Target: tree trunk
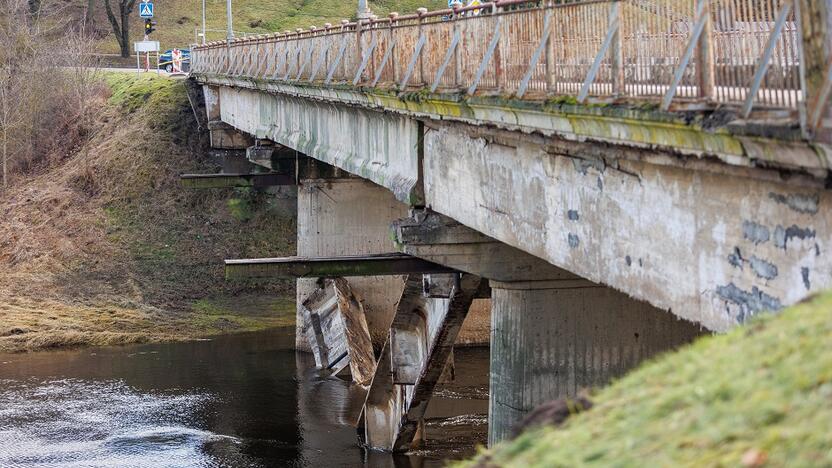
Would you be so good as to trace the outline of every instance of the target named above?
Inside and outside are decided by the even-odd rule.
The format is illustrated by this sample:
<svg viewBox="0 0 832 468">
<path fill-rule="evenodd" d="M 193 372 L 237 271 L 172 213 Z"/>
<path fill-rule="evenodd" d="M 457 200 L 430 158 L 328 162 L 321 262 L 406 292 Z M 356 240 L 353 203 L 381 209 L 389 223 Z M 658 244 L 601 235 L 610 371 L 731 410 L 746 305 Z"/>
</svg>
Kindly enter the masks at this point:
<svg viewBox="0 0 832 468">
<path fill-rule="evenodd" d="M 129 11 L 122 11 L 121 32 L 122 38 L 120 42 L 121 50 L 121 57 L 126 58 L 130 56 L 129 27 Z"/>
<path fill-rule="evenodd" d="M 89 31 L 92 29 L 93 25 L 94 14 L 95 4 L 95 0 L 88 0 L 87 5 L 87 9 L 85 15 L 85 27 Z"/>
<path fill-rule="evenodd" d="M 2 184 L 4 191 L 8 185 L 7 174 L 7 152 L 8 154 L 7 146 L 7 133 L 6 128 L 4 125 L 3 134 L 2 157 Z"/>
</svg>

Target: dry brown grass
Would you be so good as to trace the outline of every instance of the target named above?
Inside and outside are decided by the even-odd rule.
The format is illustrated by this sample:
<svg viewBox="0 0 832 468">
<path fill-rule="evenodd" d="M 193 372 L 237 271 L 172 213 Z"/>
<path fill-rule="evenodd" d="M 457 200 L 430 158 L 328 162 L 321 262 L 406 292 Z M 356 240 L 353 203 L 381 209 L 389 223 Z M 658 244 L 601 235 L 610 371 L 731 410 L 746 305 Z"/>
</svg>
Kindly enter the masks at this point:
<svg viewBox="0 0 832 468">
<path fill-rule="evenodd" d="M 269 205 L 275 201 L 261 194 L 220 191 L 189 192 L 178 187 L 178 173 L 208 171 L 204 135 L 199 134 L 181 82 L 124 75 L 108 77 L 114 95 L 100 94 L 93 108 L 99 109 L 94 130 L 87 140 L 46 169 L 0 194 L 0 352 L 28 350 L 67 346 L 112 344 L 186 338 L 235 330 L 249 330 L 285 323 L 279 312 L 291 309 L 279 299 L 291 296 L 289 285 L 250 286 L 225 284 L 222 273 L 222 258 L 246 255 L 281 255 L 294 251 L 294 226 L 292 220 L 276 218 Z M 273 299 L 243 312 L 229 297 L 244 295 L 249 303 L 260 291 Z M 229 207 L 234 199 L 244 199 L 250 213 L 241 221 Z"/>
</svg>

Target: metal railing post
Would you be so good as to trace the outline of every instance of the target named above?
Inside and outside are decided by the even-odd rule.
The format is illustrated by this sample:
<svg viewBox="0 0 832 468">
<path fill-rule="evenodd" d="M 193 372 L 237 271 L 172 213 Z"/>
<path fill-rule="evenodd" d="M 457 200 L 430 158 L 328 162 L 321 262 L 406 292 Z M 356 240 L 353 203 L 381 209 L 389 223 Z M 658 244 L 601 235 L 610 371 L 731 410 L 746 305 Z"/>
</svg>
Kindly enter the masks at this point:
<svg viewBox="0 0 832 468">
<path fill-rule="evenodd" d="M 354 57 L 355 57 L 356 64 L 353 68 L 353 54 L 350 54 L 350 58 L 347 62 L 350 64 L 349 68 L 345 70 L 347 79 L 353 75 L 353 71 L 358 68 L 361 60 L 363 50 L 362 45 L 363 19 L 359 17 L 355 20 L 356 27 L 355 34 L 356 40 Z"/>
<path fill-rule="evenodd" d="M 498 40 L 496 44 L 496 48 L 494 52 L 495 76 L 495 87 L 498 93 L 502 91 L 502 87 L 504 83 L 503 74 L 503 70 L 501 48 L 501 41 Z M 502 11 L 502 7 L 497 7 L 498 0 L 495 0 L 492 4 L 492 14 L 495 15 Z M 497 27 L 500 28 L 501 21 Z"/>
<path fill-rule="evenodd" d="M 619 96 L 626 93 L 625 84 L 625 75 L 623 53 L 623 38 L 621 25 L 622 21 L 622 9 L 620 5 L 618 9 L 613 10 L 615 15 L 614 23 L 618 25 L 613 35 L 610 47 L 612 91 L 613 96 Z"/>
<path fill-rule="evenodd" d="M 425 19 L 424 15 L 429 11 L 423 7 L 417 9 L 417 13 L 419 17 L 418 27 L 419 37 L 425 37 L 426 41 L 428 39 L 424 34 L 424 25 Z M 419 79 L 419 85 L 424 86 L 426 82 L 424 74 L 424 61 L 420 52 L 418 59 Z"/>
<path fill-rule="evenodd" d="M 398 83 L 399 79 L 398 61 L 396 59 L 396 39 L 393 27 L 397 21 L 398 13 L 392 11 L 389 15 L 390 19 L 389 28 L 390 41 L 388 47 L 390 51 L 390 58 L 392 70 L 393 83 Z"/>
<path fill-rule="evenodd" d="M 699 93 L 699 97 L 712 101 L 715 97 L 715 70 L 713 44 L 713 35 L 712 16 L 710 6 L 710 0 L 696 0 L 703 3 L 702 10 L 704 19 L 704 23 L 697 50 L 695 63 Z"/>
<path fill-rule="evenodd" d="M 545 70 L 546 76 L 545 81 L 547 94 L 553 92 L 556 86 L 555 73 L 556 60 L 555 55 L 555 30 L 554 25 L 555 19 L 553 14 L 550 20 L 552 24 L 550 28 L 549 36 L 545 51 Z"/>
<path fill-rule="evenodd" d="M 796 5 L 800 25 L 801 39 L 801 59 L 803 99 L 801 122 L 804 134 L 807 138 L 818 139 L 832 144 L 832 129 L 822 129 L 824 118 L 830 115 L 829 91 L 832 86 L 832 27 L 832 6 L 828 0 L 797 0 Z"/>
<path fill-rule="evenodd" d="M 454 85 L 457 89 L 462 87 L 462 70 L 461 49 L 463 48 L 458 43 L 454 50 Z M 454 9 L 454 32 L 459 35 L 461 43 L 462 41 L 461 29 L 462 27 L 459 17 L 460 18 L 457 5 Z"/>
</svg>

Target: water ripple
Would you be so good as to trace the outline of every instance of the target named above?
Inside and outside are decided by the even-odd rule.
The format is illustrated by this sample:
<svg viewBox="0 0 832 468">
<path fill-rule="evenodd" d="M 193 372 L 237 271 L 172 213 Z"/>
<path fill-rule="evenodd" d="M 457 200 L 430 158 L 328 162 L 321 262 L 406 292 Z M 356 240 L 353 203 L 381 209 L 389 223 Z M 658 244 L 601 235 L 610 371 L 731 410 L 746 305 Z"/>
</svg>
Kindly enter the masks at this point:
<svg viewBox="0 0 832 468">
<path fill-rule="evenodd" d="M 41 382 L 0 380 L 0 467 L 172 467 L 187 466 L 212 467 L 223 465 L 204 452 L 205 444 L 239 444 L 239 440 L 192 427 L 195 413 L 213 398 L 209 395 L 197 393 L 175 394 L 142 393 L 117 380 L 94 382 L 70 379 Z"/>
</svg>

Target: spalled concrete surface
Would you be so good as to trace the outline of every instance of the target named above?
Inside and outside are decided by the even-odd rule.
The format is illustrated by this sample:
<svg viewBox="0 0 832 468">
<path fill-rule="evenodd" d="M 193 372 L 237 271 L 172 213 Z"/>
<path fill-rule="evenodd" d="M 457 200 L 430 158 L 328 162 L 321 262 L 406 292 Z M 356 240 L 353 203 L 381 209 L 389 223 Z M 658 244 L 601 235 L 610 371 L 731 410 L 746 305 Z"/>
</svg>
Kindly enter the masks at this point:
<svg viewBox="0 0 832 468">
<path fill-rule="evenodd" d="M 515 140 L 511 143 L 471 136 L 462 126 L 444 126 L 425 135 L 424 178 L 427 206 L 466 225 L 592 281 L 609 286 L 713 330 L 722 331 L 764 310 L 775 310 L 798 301 L 813 292 L 832 286 L 832 257 L 825 251 L 832 243 L 832 221 L 824 209 L 832 203 L 830 192 L 811 184 L 783 183 L 768 173 L 756 178 L 695 170 L 614 157 L 614 149 L 609 149 L 610 160 L 603 158 L 584 159 L 547 153 L 542 145 Z"/>
<path fill-rule="evenodd" d="M 515 424 L 532 409 L 549 400 L 576 395 L 583 389 L 600 386 L 621 375 L 648 357 L 690 341 L 701 333 L 699 327 L 608 288 L 597 286 L 583 279 L 525 283 L 491 283 L 493 300 L 489 418 L 489 445 L 504 439 L 510 435 Z"/>
<path fill-rule="evenodd" d="M 420 125 L 417 121 L 397 115 L 312 101 L 281 95 L 272 95 L 249 90 L 220 87 L 219 92 L 222 120 L 236 128 L 260 138 L 266 138 L 386 187 L 402 202 L 419 204 L 422 197 L 418 187 L 419 139 Z"/>
</svg>

